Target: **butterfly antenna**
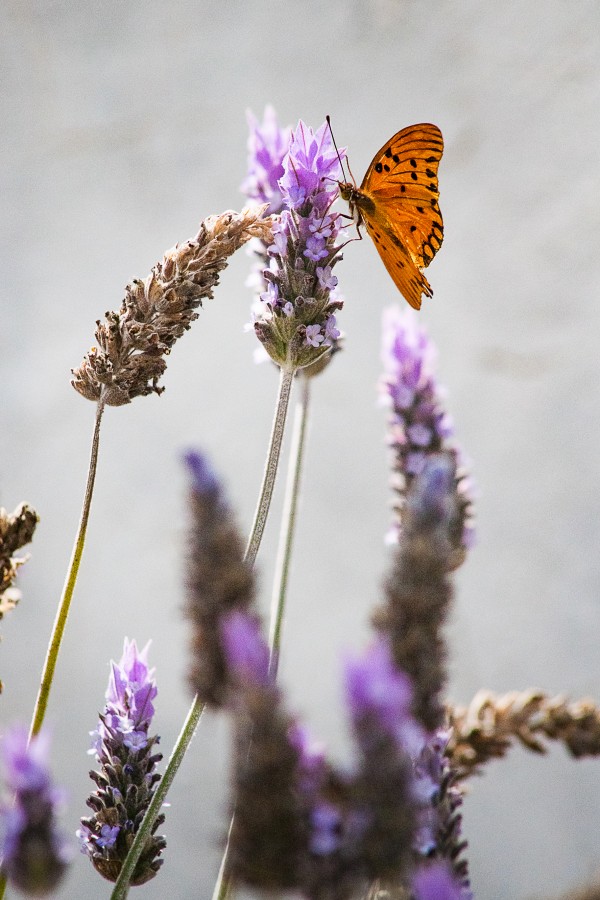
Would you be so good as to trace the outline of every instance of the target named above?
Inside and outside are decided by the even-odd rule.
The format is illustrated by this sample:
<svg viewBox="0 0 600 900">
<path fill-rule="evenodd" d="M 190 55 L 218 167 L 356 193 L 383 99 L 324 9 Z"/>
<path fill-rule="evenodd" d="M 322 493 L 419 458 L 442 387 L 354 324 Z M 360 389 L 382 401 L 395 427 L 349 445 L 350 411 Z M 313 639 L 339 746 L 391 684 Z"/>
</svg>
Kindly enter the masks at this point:
<svg viewBox="0 0 600 900">
<path fill-rule="evenodd" d="M 329 128 L 332 139 L 338 158 L 343 177 L 345 177 L 345 173 L 342 159 L 333 134 L 331 123 L 329 115 L 326 115 L 326 121 Z M 351 172 L 350 173 L 353 181 L 355 184 L 354 178 Z M 348 164 L 348 168 L 350 172 L 350 170 Z"/>
</svg>

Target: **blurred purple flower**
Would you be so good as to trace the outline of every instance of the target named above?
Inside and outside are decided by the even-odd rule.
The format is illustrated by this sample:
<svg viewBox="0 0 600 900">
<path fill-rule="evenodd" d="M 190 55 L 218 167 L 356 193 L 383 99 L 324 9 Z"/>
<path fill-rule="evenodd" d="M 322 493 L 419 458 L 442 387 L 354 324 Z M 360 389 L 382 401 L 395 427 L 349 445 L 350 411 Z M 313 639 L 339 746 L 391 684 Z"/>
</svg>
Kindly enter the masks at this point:
<svg viewBox="0 0 600 900">
<path fill-rule="evenodd" d="M 71 856 L 70 848 L 56 827 L 56 810 L 63 796 L 53 787 L 48 768 L 49 738 L 47 732 L 41 732 L 29 742 L 26 728 L 17 726 L 6 733 L 2 741 L 1 752 L 5 775 L 7 797 L 0 811 L 2 871 L 12 885 L 29 895 L 43 896 L 56 888 L 63 876 Z"/>
<path fill-rule="evenodd" d="M 260 622 L 256 617 L 241 611 L 235 610 L 224 617 L 221 623 L 221 631 L 227 663 L 237 678 L 244 682 L 260 685 L 268 684 L 269 649 L 262 635 Z"/>
<path fill-rule="evenodd" d="M 247 119 L 250 132 L 248 140 L 248 173 L 240 189 L 250 198 L 259 203 L 269 203 L 268 214 L 279 213 L 283 207 L 283 197 L 278 183 L 284 172 L 282 161 L 289 150 L 291 127 L 281 128 L 278 124 L 274 108 L 268 105 L 265 109 L 261 125 L 251 111 L 247 111 Z"/>
<path fill-rule="evenodd" d="M 439 862 L 420 867 L 413 877 L 412 886 L 414 894 L 414 900 L 465 900 L 465 895 L 453 877 L 451 870 L 447 864 Z"/>
<path fill-rule="evenodd" d="M 355 723 L 364 718 L 375 718 L 382 729 L 394 738 L 399 747 L 413 758 L 425 745 L 426 735 L 422 728 L 411 715 L 412 687 L 409 678 L 394 665 L 388 641 L 382 637 L 376 640 L 363 657 L 345 661 L 345 672 L 346 697 L 352 718 Z"/>
</svg>

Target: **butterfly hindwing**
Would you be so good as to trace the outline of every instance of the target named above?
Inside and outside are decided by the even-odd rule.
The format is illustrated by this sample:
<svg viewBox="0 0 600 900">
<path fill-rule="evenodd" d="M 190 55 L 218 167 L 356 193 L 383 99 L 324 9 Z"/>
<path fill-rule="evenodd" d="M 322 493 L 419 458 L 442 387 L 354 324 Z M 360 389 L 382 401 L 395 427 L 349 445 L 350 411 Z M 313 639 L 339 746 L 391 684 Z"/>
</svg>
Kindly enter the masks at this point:
<svg viewBox="0 0 600 900">
<path fill-rule="evenodd" d="M 386 221 L 377 221 L 364 217 L 365 226 L 376 247 L 385 266 L 396 286 L 411 306 L 416 309 L 420 309 L 422 293 L 431 298 L 432 290 L 426 278 L 416 265 L 410 253 L 395 229 Z"/>
</svg>

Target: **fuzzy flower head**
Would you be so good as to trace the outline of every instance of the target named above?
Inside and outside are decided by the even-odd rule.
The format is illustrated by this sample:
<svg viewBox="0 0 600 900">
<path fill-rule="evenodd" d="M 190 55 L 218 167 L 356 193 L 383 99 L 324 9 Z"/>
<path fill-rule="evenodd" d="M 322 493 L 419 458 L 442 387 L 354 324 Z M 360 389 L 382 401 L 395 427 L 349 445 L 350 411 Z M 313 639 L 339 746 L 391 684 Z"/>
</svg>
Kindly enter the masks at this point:
<svg viewBox="0 0 600 900">
<path fill-rule="evenodd" d="M 456 541 L 456 566 L 461 562 L 474 539 L 472 486 L 465 469 L 460 451 L 454 441 L 454 426 L 443 405 L 444 392 L 438 384 L 435 372 L 436 353 L 435 348 L 412 310 L 394 307 L 384 311 L 382 350 L 384 372 L 380 384 L 382 399 L 390 411 L 388 422 L 388 440 L 393 456 L 393 487 L 398 499 L 395 504 L 396 520 L 390 535 L 391 544 L 398 541 L 406 496 L 414 480 L 423 470 L 432 454 L 450 450 L 456 462 L 456 486 L 461 508 L 461 525 Z"/>
<path fill-rule="evenodd" d="M 340 334 L 335 313 L 344 305 L 334 292 L 338 281 L 332 270 L 339 259 L 340 217 L 330 209 L 338 194 L 337 175 L 339 171 L 339 159 L 326 122 L 315 132 L 301 120 L 289 139 L 289 148 L 282 161 L 282 174 L 278 181 L 283 203 L 281 214 L 273 226 L 272 242 L 259 253 L 262 265 L 259 281 L 259 299 L 253 311 L 255 332 L 269 356 L 282 368 L 295 370 L 309 367 L 335 350 Z"/>
<path fill-rule="evenodd" d="M 258 638 L 256 620 L 251 614 L 254 598 L 254 578 L 251 567 L 244 559 L 244 542 L 227 499 L 225 489 L 208 459 L 202 452 L 192 451 L 185 458 L 191 479 L 191 489 L 189 495 L 190 521 L 187 573 L 187 597 L 185 612 L 190 624 L 191 649 L 188 679 L 192 691 L 203 701 L 214 707 L 224 706 L 232 683 L 236 678 L 235 664 L 227 659 L 228 650 L 239 665 L 251 665 Z M 225 620 L 229 621 L 229 627 L 224 627 Z"/>
<path fill-rule="evenodd" d="M 154 671 L 148 668 L 147 657 L 149 643 L 140 653 L 135 642 L 125 639 L 123 654 L 119 664 L 112 662 L 105 708 L 96 731 L 92 732 L 93 749 L 100 770 L 90 773 L 98 788 L 88 798 L 87 804 L 93 811 L 93 816 L 82 819 L 82 827 L 78 832 L 82 852 L 88 855 L 97 871 L 111 882 L 116 880 L 138 827 L 149 804 L 160 775 L 153 770 L 162 757 L 152 751 L 159 738 L 148 734 L 154 712 L 153 701 L 157 694 Z M 160 855 L 165 846 L 165 838 L 152 836 L 149 840 L 137 864 L 131 884 L 142 884 L 154 877 L 162 862 Z M 162 815 L 156 819 L 155 830 L 165 821 Z"/>
<path fill-rule="evenodd" d="M 6 799 L 0 811 L 2 872 L 14 887 L 32 896 L 43 896 L 54 890 L 61 880 L 71 857 L 70 849 L 56 827 L 56 810 L 62 798 L 52 784 L 48 767 L 49 739 L 47 733 L 42 732 L 29 743 L 26 728 L 17 727 L 4 735 L 1 748 L 6 787 Z"/>
</svg>

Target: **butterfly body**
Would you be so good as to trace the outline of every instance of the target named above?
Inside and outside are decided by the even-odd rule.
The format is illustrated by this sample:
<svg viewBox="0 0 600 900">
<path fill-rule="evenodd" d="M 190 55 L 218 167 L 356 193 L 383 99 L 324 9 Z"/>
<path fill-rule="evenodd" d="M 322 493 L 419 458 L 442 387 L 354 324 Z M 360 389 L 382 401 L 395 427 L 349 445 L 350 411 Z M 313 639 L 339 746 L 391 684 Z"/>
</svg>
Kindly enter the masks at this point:
<svg viewBox="0 0 600 900">
<path fill-rule="evenodd" d="M 373 159 L 359 188 L 350 182 L 339 182 L 340 195 L 349 203 L 350 212 L 359 226 L 364 224 L 394 282 L 411 306 L 420 309 L 422 295 L 432 296 L 432 290 L 421 270 L 429 264 L 443 241 L 443 223 L 438 201 L 437 169 L 443 150 L 443 140 L 440 130 L 434 125 L 424 123 L 403 129 L 386 142 Z"/>
</svg>

